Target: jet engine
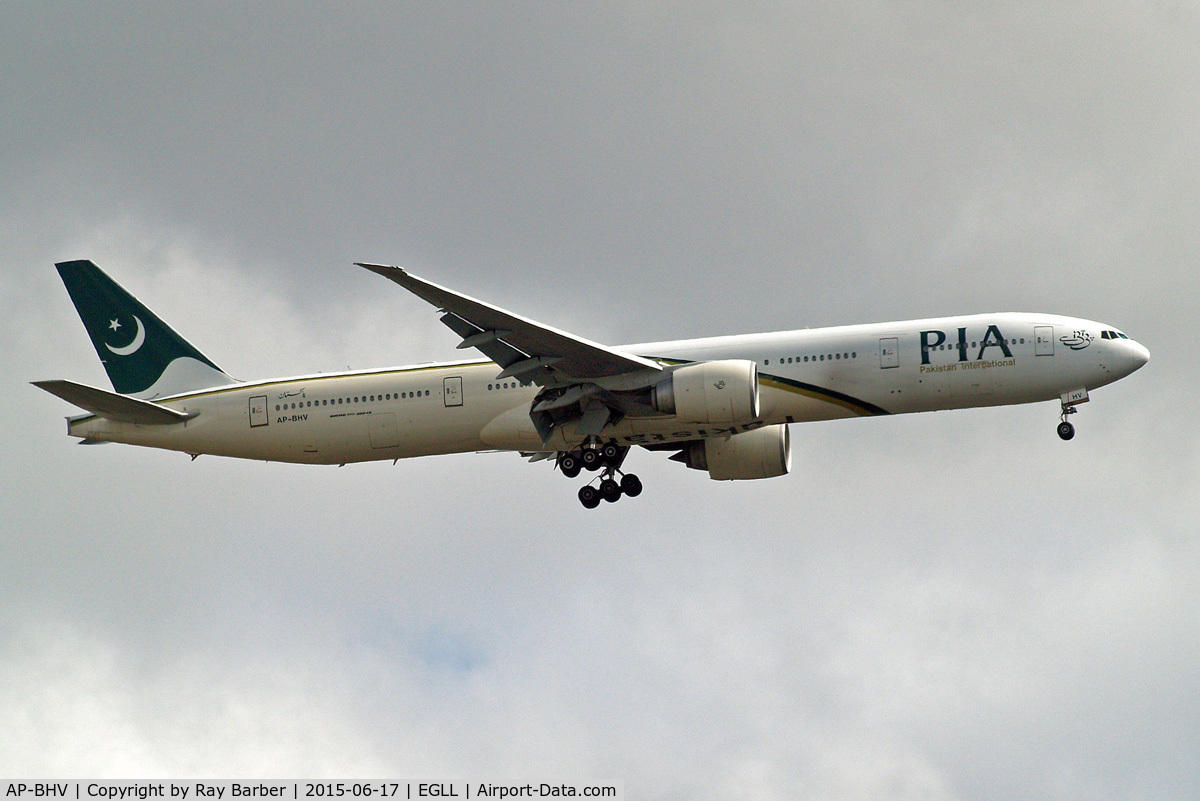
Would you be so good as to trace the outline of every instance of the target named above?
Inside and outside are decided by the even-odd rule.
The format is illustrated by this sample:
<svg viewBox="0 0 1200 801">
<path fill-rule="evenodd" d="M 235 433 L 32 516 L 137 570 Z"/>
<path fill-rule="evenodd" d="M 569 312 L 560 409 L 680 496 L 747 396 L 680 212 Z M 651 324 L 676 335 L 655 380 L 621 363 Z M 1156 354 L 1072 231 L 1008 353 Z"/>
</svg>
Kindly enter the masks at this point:
<svg viewBox="0 0 1200 801">
<path fill-rule="evenodd" d="M 675 369 L 670 376 L 653 387 L 651 394 L 651 406 L 661 414 L 674 414 L 681 422 L 714 423 L 749 422 L 759 417 L 759 385 L 756 362 L 747 360 L 722 360 L 688 365 Z"/>
<path fill-rule="evenodd" d="M 775 477 L 787 474 L 790 469 L 790 435 L 786 423 L 764 427 L 731 436 L 727 439 L 714 438 L 687 442 L 682 452 L 670 458 L 683 462 L 689 468 L 708 471 L 713 480 L 745 480 Z"/>
</svg>

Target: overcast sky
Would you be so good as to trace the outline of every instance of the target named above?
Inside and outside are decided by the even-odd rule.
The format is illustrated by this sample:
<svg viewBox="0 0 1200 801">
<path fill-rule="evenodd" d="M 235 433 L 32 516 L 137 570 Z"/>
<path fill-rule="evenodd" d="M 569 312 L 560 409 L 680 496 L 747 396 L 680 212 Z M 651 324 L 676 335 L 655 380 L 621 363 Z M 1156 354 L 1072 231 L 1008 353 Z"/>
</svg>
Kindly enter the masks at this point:
<svg viewBox="0 0 1200 801">
<path fill-rule="evenodd" d="M 455 777 L 507 781 L 623 779 L 630 799 L 1108 799 L 1193 797 L 1200 782 L 1200 489 L 1193 330 L 1200 308 L 1200 13 L 1192 3 L 877 3 L 822 4 L 6 4 L 0 38 L 0 644 L 0 775 L 18 777 Z M 92 258 L 232 375 L 249 378 L 460 357 L 430 307 L 351 262 L 388 261 L 517 312 L 608 344 L 984 311 L 1043 311 L 1105 320 L 1148 346 L 1150 365 L 1082 406 L 1074 442 L 1056 438 L 1057 404 L 793 426 L 793 474 L 764 482 L 717 483 L 650 452 L 630 456 L 647 492 L 589 513 L 574 498 L 578 483 L 509 454 L 468 455 L 330 468 L 240 462 L 117 446 L 79 447 L 63 433 L 70 406 L 27 383 L 52 377 L 109 386 L 52 263 Z"/>
</svg>

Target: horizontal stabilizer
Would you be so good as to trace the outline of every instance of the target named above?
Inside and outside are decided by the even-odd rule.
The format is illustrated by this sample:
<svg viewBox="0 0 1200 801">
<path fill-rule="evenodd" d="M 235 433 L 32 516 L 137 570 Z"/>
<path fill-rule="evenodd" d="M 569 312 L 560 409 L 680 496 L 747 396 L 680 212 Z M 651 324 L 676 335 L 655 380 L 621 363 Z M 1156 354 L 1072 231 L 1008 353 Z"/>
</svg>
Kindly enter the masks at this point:
<svg viewBox="0 0 1200 801">
<path fill-rule="evenodd" d="M 36 386 L 100 417 L 119 422 L 147 425 L 164 425 L 180 423 L 195 417 L 197 413 L 180 412 L 152 402 L 126 396 L 66 380 L 32 381 Z"/>
</svg>

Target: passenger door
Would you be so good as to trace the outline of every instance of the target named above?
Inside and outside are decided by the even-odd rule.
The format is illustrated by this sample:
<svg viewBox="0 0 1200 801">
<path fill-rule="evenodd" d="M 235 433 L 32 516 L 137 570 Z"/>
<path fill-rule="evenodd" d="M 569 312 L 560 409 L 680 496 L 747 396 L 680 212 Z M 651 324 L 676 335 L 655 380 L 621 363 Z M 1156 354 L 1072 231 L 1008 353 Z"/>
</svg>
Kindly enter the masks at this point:
<svg viewBox="0 0 1200 801">
<path fill-rule="evenodd" d="M 267 396 L 254 396 L 249 398 L 249 415 L 250 427 L 256 427 L 267 426 L 269 423 Z"/>
<path fill-rule="evenodd" d="M 898 338 L 894 337 L 880 338 L 880 366 L 882 369 L 895 368 L 899 367 L 899 359 Z"/>
<path fill-rule="evenodd" d="M 444 403 L 445 407 L 456 407 L 463 406 L 462 378 L 458 376 L 453 377 L 448 377 L 443 380 L 443 387 Z"/>
<path fill-rule="evenodd" d="M 1054 356 L 1053 326 L 1035 326 L 1035 356 Z"/>
</svg>

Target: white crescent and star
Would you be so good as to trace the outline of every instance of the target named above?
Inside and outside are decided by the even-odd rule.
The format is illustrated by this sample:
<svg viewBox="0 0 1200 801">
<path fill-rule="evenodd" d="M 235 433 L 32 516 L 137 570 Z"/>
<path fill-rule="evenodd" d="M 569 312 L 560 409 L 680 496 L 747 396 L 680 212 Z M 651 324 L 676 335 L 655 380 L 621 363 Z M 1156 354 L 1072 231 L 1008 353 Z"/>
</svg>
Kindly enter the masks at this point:
<svg viewBox="0 0 1200 801">
<path fill-rule="evenodd" d="M 126 356 L 132 355 L 141 347 L 145 340 L 145 334 L 143 325 L 139 317 L 133 316 L 135 322 L 137 327 L 136 333 L 132 341 L 129 345 L 122 347 L 114 347 L 106 342 L 105 345 L 111 352 L 117 355 Z M 115 331 L 120 328 L 120 323 L 116 320 L 111 320 L 109 328 Z"/>
</svg>

